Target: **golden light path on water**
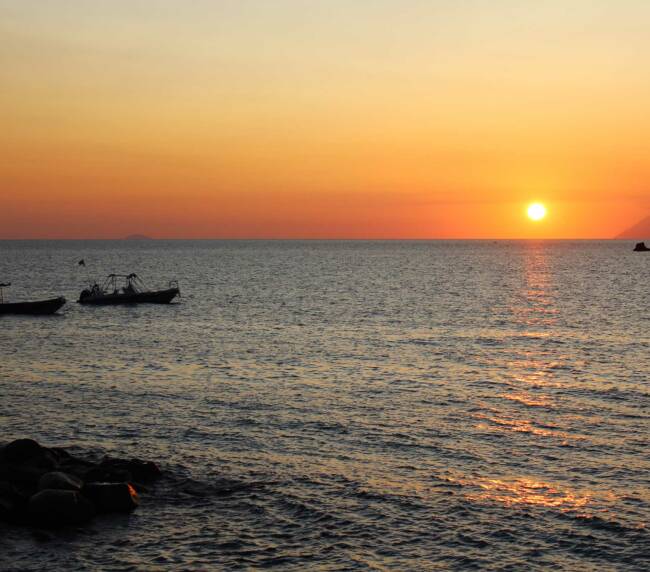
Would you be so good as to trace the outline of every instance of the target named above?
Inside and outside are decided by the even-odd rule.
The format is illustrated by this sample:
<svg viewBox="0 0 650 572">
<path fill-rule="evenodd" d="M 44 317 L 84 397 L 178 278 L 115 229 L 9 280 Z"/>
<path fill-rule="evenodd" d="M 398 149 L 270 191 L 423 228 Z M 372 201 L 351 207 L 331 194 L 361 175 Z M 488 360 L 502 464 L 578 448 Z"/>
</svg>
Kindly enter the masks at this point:
<svg viewBox="0 0 650 572">
<path fill-rule="evenodd" d="M 488 421 L 491 423 L 478 423 L 476 427 L 480 430 L 529 433 L 538 437 L 551 438 L 560 439 L 565 445 L 570 439 L 577 440 L 585 439 L 584 437 L 568 433 L 555 428 L 548 428 L 536 426 L 532 420 L 526 419 L 516 419 L 480 414 L 475 414 L 476 418 Z"/>
<path fill-rule="evenodd" d="M 568 388 L 566 378 L 557 374 L 565 371 L 572 358 L 559 351 L 522 349 L 502 360 L 507 372 L 509 391 L 495 395 L 501 402 L 518 404 L 526 408 L 497 407 L 498 400 L 482 404 L 484 410 L 471 414 L 478 421 L 474 428 L 479 432 L 500 433 L 506 435 L 514 433 L 527 434 L 533 439 L 551 440 L 565 446 L 588 439 L 565 424 L 570 420 L 580 420 L 566 415 L 553 422 L 554 412 L 559 409 L 558 399 L 550 392 Z M 613 517 L 604 506 L 617 500 L 617 496 L 611 491 L 577 490 L 532 475 L 464 476 L 445 476 L 446 481 L 462 487 L 461 495 L 469 502 L 483 504 L 495 504 L 514 510 L 529 507 L 545 508 L 574 514 L 580 517 L 590 518 L 594 515 Z M 510 336 L 530 340 L 544 340 L 556 337 L 552 329 L 558 327 L 561 314 L 555 303 L 555 286 L 550 282 L 552 273 L 546 250 L 532 245 L 525 264 L 524 288 L 518 295 L 518 299 L 510 308 L 513 322 L 519 329 Z M 397 481 L 377 477 L 366 482 L 367 489 L 376 491 L 388 489 L 399 495 L 414 494 L 431 498 L 435 491 L 423 483 Z"/>
<path fill-rule="evenodd" d="M 565 510 L 577 510 L 587 508 L 594 495 L 590 493 L 579 493 L 545 482 L 531 478 L 519 477 L 511 480 L 501 479 L 485 479 L 463 483 L 481 488 L 480 492 L 467 494 L 467 498 L 476 501 L 491 501 L 500 503 L 506 506 L 530 505 L 559 508 Z"/>
<path fill-rule="evenodd" d="M 479 420 L 475 428 L 481 431 L 512 432 L 529 434 L 535 438 L 560 440 L 563 445 L 568 445 L 570 441 L 582 440 L 586 437 L 564 429 L 561 425 L 543 417 L 538 420 L 531 413 L 540 408 L 552 412 L 557 406 L 557 399 L 543 390 L 563 388 L 563 383 L 556 378 L 553 371 L 562 366 L 556 353 L 550 355 L 538 350 L 522 350 L 519 354 L 507 360 L 506 365 L 510 371 L 509 380 L 511 391 L 497 395 L 503 400 L 521 404 L 527 408 L 523 411 L 500 410 L 493 407 L 486 407 L 490 411 L 474 413 L 474 417 Z M 466 498 L 474 502 L 495 502 L 507 507 L 517 507 L 526 505 L 560 509 L 564 511 L 578 511 L 587 508 L 595 494 L 591 492 L 578 492 L 529 476 L 458 478 L 457 483 L 464 486 L 478 488 L 478 492 L 466 492 Z M 514 323 L 522 328 L 517 334 L 523 338 L 544 340 L 554 335 L 548 329 L 557 326 L 560 312 L 554 302 L 554 287 L 550 280 L 551 270 L 545 249 L 532 244 L 526 258 L 523 284 L 525 288 L 519 295 L 519 300 L 510 307 Z M 532 220 L 542 220 L 547 210 L 537 202 L 529 207 L 528 214 Z M 543 391 L 535 393 L 529 392 L 532 388 Z M 605 496 L 611 501 L 614 497 L 611 493 Z M 523 412 L 531 415 L 524 417 Z"/>
<path fill-rule="evenodd" d="M 555 402 L 550 396 L 534 396 L 528 393 L 521 392 L 519 393 L 500 394 L 500 397 L 509 400 L 518 402 L 530 407 L 552 407 Z"/>
</svg>

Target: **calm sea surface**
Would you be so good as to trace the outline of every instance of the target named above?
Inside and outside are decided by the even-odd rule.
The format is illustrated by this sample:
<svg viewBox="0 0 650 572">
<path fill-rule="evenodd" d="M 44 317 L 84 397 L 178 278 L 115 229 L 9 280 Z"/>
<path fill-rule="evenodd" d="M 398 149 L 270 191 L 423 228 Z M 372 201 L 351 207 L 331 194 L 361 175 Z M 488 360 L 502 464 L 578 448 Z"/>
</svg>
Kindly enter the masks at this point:
<svg viewBox="0 0 650 572">
<path fill-rule="evenodd" d="M 0 441 L 29 435 L 46 444 L 155 459 L 169 475 L 132 515 L 100 517 L 87 530 L 58 532 L 50 542 L 38 542 L 29 531 L 0 527 L 0 570 L 136 570 L 274 569 L 283 570 L 647 570 L 650 565 L 650 423 L 650 254 L 636 254 L 626 242 L 494 242 L 38 241 L 0 243 L 0 281 L 12 281 L 11 299 L 65 294 L 69 301 L 58 318 L 0 317 Z M 168 306 L 86 307 L 74 303 L 85 282 L 112 272 L 137 272 L 153 287 L 178 278 L 182 293 L 180 303 Z"/>
</svg>

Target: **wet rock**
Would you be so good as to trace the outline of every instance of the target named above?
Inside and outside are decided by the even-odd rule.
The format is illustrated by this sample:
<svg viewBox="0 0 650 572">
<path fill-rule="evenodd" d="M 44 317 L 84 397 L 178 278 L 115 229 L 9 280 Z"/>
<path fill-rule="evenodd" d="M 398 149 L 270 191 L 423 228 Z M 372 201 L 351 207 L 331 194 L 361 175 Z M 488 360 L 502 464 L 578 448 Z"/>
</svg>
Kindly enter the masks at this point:
<svg viewBox="0 0 650 572">
<path fill-rule="evenodd" d="M 3 449 L 3 459 L 8 462 L 20 462 L 38 456 L 42 455 L 42 447 L 35 441 L 31 439 L 18 439 L 7 444 Z"/>
<path fill-rule="evenodd" d="M 20 478 L 30 479 L 30 472 L 32 476 L 38 474 L 37 481 L 44 472 L 50 471 L 57 467 L 58 461 L 56 455 L 46 448 L 41 446 L 35 441 L 31 439 L 19 439 L 9 443 L 4 446 L 0 460 L 0 467 L 8 467 L 4 472 L 22 468 L 26 469 L 25 476 Z"/>
<path fill-rule="evenodd" d="M 51 468 L 28 464 L 5 463 L 0 465 L 0 480 L 6 481 L 27 489 L 35 488 L 39 480 L 43 475 L 51 470 Z"/>
<path fill-rule="evenodd" d="M 52 527 L 86 522 L 97 512 L 130 512 L 139 505 L 138 491 L 148 490 L 138 483 L 153 481 L 162 475 L 156 463 L 141 460 L 105 457 L 99 462 L 78 457 L 61 448 L 45 448 L 32 439 L 20 439 L 0 446 L 0 519 L 11 523 Z"/>
<path fill-rule="evenodd" d="M 154 462 L 135 459 L 128 459 L 114 458 L 106 456 L 102 460 L 97 466 L 88 470 L 84 476 L 84 480 L 95 482 L 126 482 L 147 483 L 156 480 L 161 476 L 161 472 L 159 468 Z"/>
<path fill-rule="evenodd" d="M 56 471 L 43 474 L 37 483 L 38 490 L 52 489 L 61 490 L 67 490 L 80 491 L 83 485 L 83 481 L 77 477 L 60 471 Z"/>
<path fill-rule="evenodd" d="M 71 463 L 74 464 L 78 463 L 80 460 L 74 457 L 64 449 L 59 447 L 51 447 L 47 449 L 56 461 L 57 465 L 60 466 Z M 92 466 L 93 464 L 89 462 L 85 464 Z"/>
<path fill-rule="evenodd" d="M 86 476 L 88 472 L 96 468 L 97 464 L 90 461 L 73 456 L 61 449 L 54 449 L 53 447 L 52 451 L 56 452 L 59 458 L 59 469 L 62 471 L 75 476 L 83 480 L 86 480 Z"/>
<path fill-rule="evenodd" d="M 34 523 L 49 526 L 54 526 L 72 524 L 79 524 L 87 521 L 92 518 L 95 512 L 93 504 L 77 491 L 47 489 L 37 493 L 29 499 L 28 508 L 29 514 Z"/>
<path fill-rule="evenodd" d="M 108 471 L 113 471 L 117 472 L 122 471 L 127 472 L 134 478 L 130 479 L 140 482 L 150 482 L 157 479 L 161 476 L 161 472 L 158 466 L 154 462 L 135 459 L 128 459 L 112 458 L 107 456 L 100 462 L 100 467 Z"/>
<path fill-rule="evenodd" d="M 124 482 L 130 482 L 135 480 L 131 472 L 124 468 L 101 464 L 86 471 L 83 479 L 88 482 L 111 482 L 115 483 Z"/>
<path fill-rule="evenodd" d="M 24 512 L 24 507 L 26 504 L 27 498 L 12 484 L 5 481 L 0 481 L 0 520 L 7 522 L 14 522 L 20 520 L 20 514 Z"/>
<path fill-rule="evenodd" d="M 139 498 L 137 493 L 133 486 L 128 483 L 86 483 L 82 490 L 82 494 L 91 500 L 99 512 L 129 512 L 135 509 L 139 503 Z"/>
</svg>

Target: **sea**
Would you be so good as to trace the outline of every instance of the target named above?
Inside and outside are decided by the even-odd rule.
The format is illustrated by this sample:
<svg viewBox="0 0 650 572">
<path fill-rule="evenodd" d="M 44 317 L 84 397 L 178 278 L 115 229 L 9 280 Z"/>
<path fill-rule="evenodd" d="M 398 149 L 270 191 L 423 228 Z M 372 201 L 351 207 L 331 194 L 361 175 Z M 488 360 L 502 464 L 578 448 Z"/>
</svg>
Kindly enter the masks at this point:
<svg viewBox="0 0 650 572">
<path fill-rule="evenodd" d="M 41 533 L 0 524 L 0 570 L 289 570 L 464 570 L 643 571 L 650 569 L 650 311 L 650 254 L 634 253 L 626 241 L 132 241 L 0 241 L 0 281 L 13 283 L 4 293 L 8 301 L 63 296 L 69 300 L 58 316 L 0 318 L 0 442 L 25 437 L 82 454 L 134 457 L 156 461 L 166 476 L 143 494 L 135 513 L 96 517 L 88 526 Z M 81 289 L 109 273 L 136 273 L 153 289 L 178 279 L 182 297 L 172 305 L 90 307 L 75 303 Z"/>
</svg>

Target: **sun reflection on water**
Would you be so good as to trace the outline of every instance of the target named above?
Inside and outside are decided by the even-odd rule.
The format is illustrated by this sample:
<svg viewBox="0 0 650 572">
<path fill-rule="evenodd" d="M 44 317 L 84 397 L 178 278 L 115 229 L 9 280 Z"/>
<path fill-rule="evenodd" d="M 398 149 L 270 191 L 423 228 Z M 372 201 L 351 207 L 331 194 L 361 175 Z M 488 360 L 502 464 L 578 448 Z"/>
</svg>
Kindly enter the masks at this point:
<svg viewBox="0 0 650 572">
<path fill-rule="evenodd" d="M 594 494 L 588 493 L 578 493 L 562 487 L 534 479 L 521 477 L 510 480 L 502 479 L 480 479 L 474 482 L 468 481 L 462 484 L 472 484 L 481 489 L 479 492 L 467 494 L 467 498 L 474 501 L 488 501 L 500 503 L 506 506 L 529 505 L 560 508 L 566 510 L 576 510 L 583 509 L 591 503 Z"/>
<path fill-rule="evenodd" d="M 555 304 L 556 293 L 550 280 L 553 274 L 547 250 L 544 246 L 530 244 L 525 255 L 523 274 L 524 284 L 515 301 L 510 308 L 516 323 L 527 327 L 534 326 L 543 328 L 557 325 L 560 313 Z"/>
<path fill-rule="evenodd" d="M 560 439 L 564 442 L 571 440 L 581 440 L 585 438 L 578 435 L 571 435 L 566 432 L 554 428 L 558 425 L 547 423 L 544 428 L 534 424 L 532 420 L 528 419 L 510 419 L 502 416 L 494 415 L 489 415 L 481 413 L 475 413 L 474 417 L 488 422 L 479 422 L 476 427 L 482 430 L 508 432 L 527 433 L 539 437 Z"/>
<path fill-rule="evenodd" d="M 534 396 L 528 393 L 522 392 L 517 393 L 508 393 L 500 394 L 499 397 L 508 400 L 520 403 L 530 407 L 541 407 L 552 408 L 556 402 L 547 395 Z"/>
</svg>

